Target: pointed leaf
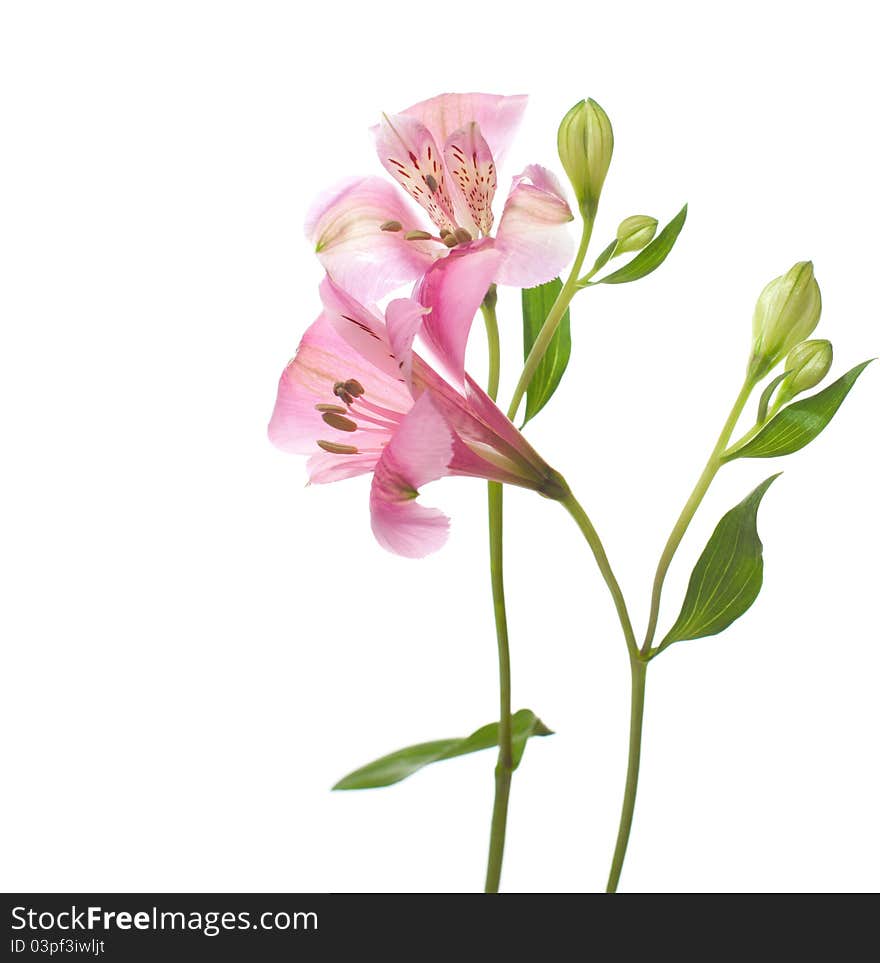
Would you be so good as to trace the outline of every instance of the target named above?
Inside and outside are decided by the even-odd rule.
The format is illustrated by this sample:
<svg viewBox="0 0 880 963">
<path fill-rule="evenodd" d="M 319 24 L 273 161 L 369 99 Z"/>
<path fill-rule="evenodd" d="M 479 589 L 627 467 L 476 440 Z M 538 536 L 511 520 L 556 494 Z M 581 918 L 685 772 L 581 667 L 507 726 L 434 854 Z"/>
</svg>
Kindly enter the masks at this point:
<svg viewBox="0 0 880 963">
<path fill-rule="evenodd" d="M 725 461 L 746 457 L 760 458 L 786 455 L 801 449 L 818 436 L 831 420 L 861 373 L 871 360 L 856 366 L 822 391 L 785 407 L 766 424 L 756 436 L 740 447 L 731 450 L 723 456 Z"/>
<path fill-rule="evenodd" d="M 612 257 L 618 245 L 618 240 L 616 238 L 602 251 L 596 259 L 590 272 L 590 275 L 597 273 Z"/>
<path fill-rule="evenodd" d="M 347 790 L 383 787 L 396 783 L 431 763 L 498 746 L 498 722 L 482 727 L 466 738 L 440 740 L 418 744 L 399 750 L 374 761 L 348 774 L 334 786 L 333 790 Z M 512 744 L 514 769 L 519 765 L 528 739 L 532 736 L 546 736 L 552 733 L 531 710 L 522 709 L 512 715 Z"/>
<path fill-rule="evenodd" d="M 542 360 L 535 373 L 527 390 L 524 424 L 533 418 L 550 399 L 556 390 L 567 367 L 571 351 L 570 312 L 566 310 Z M 547 316 L 562 288 L 562 281 L 557 278 L 539 286 L 522 290 L 523 330 L 524 358 L 527 358 Z"/>
<path fill-rule="evenodd" d="M 757 531 L 757 511 L 762 498 L 778 474 L 765 480 L 741 502 L 722 517 L 693 569 L 681 611 L 675 623 L 658 647 L 657 652 L 678 641 L 700 638 L 720 633 L 747 611 L 759 594 L 763 577 L 762 544 Z"/>
<path fill-rule="evenodd" d="M 667 224 L 659 234 L 628 263 L 621 268 L 604 277 L 589 283 L 593 284 L 606 283 L 613 284 L 631 282 L 646 276 L 660 266 L 672 249 L 684 225 L 687 215 L 687 203 L 681 211 Z"/>
<path fill-rule="evenodd" d="M 759 424 L 763 423 L 766 419 L 770 402 L 774 393 L 781 383 L 788 375 L 791 371 L 784 371 L 770 382 L 766 387 L 760 396 L 756 422 Z"/>
</svg>

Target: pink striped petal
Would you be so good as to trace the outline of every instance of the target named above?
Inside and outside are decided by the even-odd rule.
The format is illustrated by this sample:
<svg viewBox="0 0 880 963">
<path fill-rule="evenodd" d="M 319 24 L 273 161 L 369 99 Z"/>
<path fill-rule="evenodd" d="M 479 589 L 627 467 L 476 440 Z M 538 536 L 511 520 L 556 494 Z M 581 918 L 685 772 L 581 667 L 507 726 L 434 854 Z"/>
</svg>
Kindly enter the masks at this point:
<svg viewBox="0 0 880 963">
<path fill-rule="evenodd" d="M 400 377 L 404 378 L 407 384 L 411 386 L 413 361 L 413 342 L 423 322 L 423 317 L 429 310 L 413 299 L 403 298 L 391 301 L 386 308 L 385 316 L 391 351 L 396 358 Z"/>
<path fill-rule="evenodd" d="M 555 278 L 572 257 L 573 243 L 567 224 L 573 217 L 558 179 L 549 171 L 538 165 L 530 165 L 515 179 L 504 209 L 497 233 L 497 245 L 505 256 L 496 280 L 500 283 L 520 287 L 531 287 Z"/>
<path fill-rule="evenodd" d="M 449 519 L 439 510 L 422 506 L 415 501 L 421 486 L 446 475 L 453 454 L 454 434 L 432 402 L 429 393 L 424 393 L 400 425 L 376 466 L 370 496 L 372 529 L 379 543 L 388 550 L 410 558 L 422 557 L 440 548 L 447 539 Z"/>
<path fill-rule="evenodd" d="M 339 404 L 332 388 L 339 381 L 354 379 L 360 382 L 372 402 L 393 411 L 406 412 L 413 402 L 406 386 L 396 379 L 385 376 L 335 331 L 331 319 L 323 313 L 305 332 L 294 359 L 287 365 L 280 379 L 276 401 L 268 430 L 270 440 L 283 451 L 299 454 L 313 454 L 319 439 L 350 445 L 376 446 L 375 437 L 363 432 L 345 433 L 329 427 L 315 404 Z M 346 459 L 355 456 L 332 456 Z"/>
<path fill-rule="evenodd" d="M 406 231 L 424 229 L 422 217 L 406 203 L 400 192 L 383 178 L 366 177 L 346 180 L 320 195 L 309 213 L 305 228 L 307 237 L 314 243 L 317 255 L 324 268 L 340 284 L 361 301 L 373 302 L 407 281 L 412 281 L 424 273 L 442 249 L 436 243 L 404 240 Z M 401 225 L 400 231 L 382 231 L 381 225 L 395 221 Z"/>
<path fill-rule="evenodd" d="M 327 316 L 338 335 L 353 349 L 388 377 L 399 381 L 403 380 L 389 342 L 388 334 L 384 321 L 375 315 L 328 276 L 320 285 L 319 291 Z"/>
<path fill-rule="evenodd" d="M 383 115 L 382 121 L 374 129 L 377 152 L 381 163 L 391 175 L 427 212 L 438 228 L 453 231 L 456 227 L 452 202 L 448 194 L 442 157 L 436 143 L 426 127 L 414 118 L 403 115 Z"/>
<path fill-rule="evenodd" d="M 497 185 L 497 177 L 493 155 L 476 122 L 472 122 L 451 135 L 444 144 L 444 158 L 452 186 L 459 202 L 457 208 L 467 210 L 470 222 L 484 235 L 489 235 L 493 224 L 493 216 L 491 208 Z M 459 221 L 466 224 L 466 220 L 459 215 Z"/>
<path fill-rule="evenodd" d="M 496 280 L 502 258 L 491 240 L 457 247 L 451 250 L 449 256 L 436 262 L 418 285 L 412 296 L 430 310 L 423 321 L 422 338 L 443 364 L 453 381 L 460 386 L 464 385 L 464 366 L 466 346 L 472 321 L 492 282 Z"/>
<path fill-rule="evenodd" d="M 451 134 L 472 122 L 477 123 L 497 163 L 500 164 L 520 124 L 528 99 L 525 95 L 506 96 L 477 93 L 446 93 L 416 104 L 406 109 L 403 113 L 420 121 L 430 132 L 437 143 L 445 144 Z"/>
<path fill-rule="evenodd" d="M 319 450 L 307 460 L 307 470 L 310 483 L 321 484 L 329 483 L 372 472 L 379 457 L 378 453 L 342 455 L 329 453 Z"/>
</svg>

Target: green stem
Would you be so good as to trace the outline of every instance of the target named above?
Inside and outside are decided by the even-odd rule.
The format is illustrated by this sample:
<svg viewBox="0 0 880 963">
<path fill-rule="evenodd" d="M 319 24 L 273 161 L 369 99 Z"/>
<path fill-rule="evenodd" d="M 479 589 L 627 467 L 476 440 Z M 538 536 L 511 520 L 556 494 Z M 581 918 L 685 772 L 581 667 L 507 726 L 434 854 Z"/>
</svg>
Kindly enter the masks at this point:
<svg viewBox="0 0 880 963">
<path fill-rule="evenodd" d="M 614 602 L 626 642 L 629 655 L 632 681 L 631 713 L 627 777 L 619 829 L 607 891 L 615 893 L 622 867 L 632 824 L 638 779 L 640 758 L 642 725 L 647 664 L 641 655 L 623 595 L 609 562 L 600 539 L 591 521 L 568 487 L 564 485 L 567 494 L 560 501 L 574 519 L 588 543 Z"/>
<path fill-rule="evenodd" d="M 584 536 L 592 552 L 598 567 L 611 595 L 626 642 L 631 659 L 638 658 L 639 651 L 638 646 L 624 597 L 610 564 L 600 538 L 588 515 L 573 494 L 565 481 L 559 476 L 559 481 L 567 494 L 559 500 L 573 518 Z"/>
<path fill-rule="evenodd" d="M 497 296 L 496 286 L 492 284 L 481 306 L 481 310 L 484 318 L 487 337 L 489 368 L 486 391 L 489 396 L 494 402 L 497 398 L 500 376 L 500 338 L 496 312 Z"/>
<path fill-rule="evenodd" d="M 649 618 L 645 639 L 641 652 L 644 657 L 649 655 L 657 626 L 662 589 L 668 569 L 680 543 L 692 519 L 722 463 L 722 457 L 735 427 L 754 387 L 754 382 L 751 377 L 747 377 L 740 391 L 716 443 L 700 476 L 669 536 L 658 563 L 653 584 Z"/>
<path fill-rule="evenodd" d="M 639 655 L 631 656 L 630 660 L 631 672 L 631 703 L 629 745 L 627 772 L 624 796 L 617 838 L 606 890 L 607 893 L 616 893 L 625 857 L 633 819 L 639 774 L 647 665 Z"/>
<path fill-rule="evenodd" d="M 500 708 L 499 717 L 499 750 L 495 773 L 495 792 L 485 888 L 485 893 L 497 893 L 499 888 L 505 841 L 508 806 L 513 767 L 512 752 L 511 691 L 511 666 L 503 578 L 503 488 L 500 483 L 488 482 L 488 497 L 490 548 L 490 566 L 498 651 Z"/>
<path fill-rule="evenodd" d="M 519 379 L 515 388 L 507 414 L 510 420 L 514 420 L 523 398 L 535 373 L 543 358 L 563 316 L 575 294 L 580 290 L 578 277 L 586 255 L 592 231 L 593 223 L 590 218 L 585 218 L 579 247 L 567 279 L 549 312 L 539 333 L 527 357 Z"/>
<path fill-rule="evenodd" d="M 511 667 L 503 574 L 503 487 L 500 483 L 488 482 L 488 511 L 491 582 L 498 652 L 499 678 L 499 751 L 495 774 L 495 791 L 485 887 L 485 893 L 497 893 L 499 889 L 505 842 L 508 807 L 513 768 L 512 743 Z M 494 401 L 497 396 L 500 374 L 500 342 L 495 308 L 497 297 L 494 284 L 481 305 L 486 326 L 489 358 L 487 392 Z"/>
</svg>

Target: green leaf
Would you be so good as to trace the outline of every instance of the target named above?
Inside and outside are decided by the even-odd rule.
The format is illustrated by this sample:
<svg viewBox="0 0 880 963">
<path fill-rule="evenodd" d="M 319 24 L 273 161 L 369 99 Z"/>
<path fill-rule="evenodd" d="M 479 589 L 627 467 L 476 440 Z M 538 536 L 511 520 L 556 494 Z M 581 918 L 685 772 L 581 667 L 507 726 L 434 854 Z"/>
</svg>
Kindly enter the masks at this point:
<svg viewBox="0 0 880 963">
<path fill-rule="evenodd" d="M 374 788 L 391 785 L 398 782 L 431 763 L 498 746 L 498 722 L 484 726 L 466 738 L 448 739 L 418 744 L 399 750 L 374 761 L 350 773 L 333 786 L 333 790 L 348 790 Z M 512 715 L 512 734 L 513 768 L 517 768 L 522 758 L 527 740 L 532 736 L 544 736 L 553 734 L 530 709 L 522 709 Z"/>
<path fill-rule="evenodd" d="M 618 240 L 615 239 L 602 251 L 596 259 L 591 270 L 590 275 L 594 274 L 600 270 L 612 257 L 618 245 Z"/>
<path fill-rule="evenodd" d="M 657 653 L 676 641 L 696 639 L 720 633 L 747 611 L 759 594 L 763 578 L 762 544 L 757 531 L 757 511 L 764 494 L 779 474 L 766 479 L 741 502 L 722 517 L 693 569 L 681 611 L 675 623 L 658 647 Z"/>
<path fill-rule="evenodd" d="M 536 415 L 550 399 L 556 390 L 567 367 L 571 351 L 570 312 L 566 310 L 542 360 L 535 372 L 527 391 L 524 424 Z M 524 358 L 527 358 L 548 314 L 563 286 L 561 279 L 557 278 L 539 286 L 522 290 L 523 330 Z"/>
<path fill-rule="evenodd" d="M 788 375 L 791 371 L 784 371 L 770 382 L 766 387 L 762 393 L 759 402 L 757 417 L 756 421 L 759 425 L 766 420 L 769 404 L 775 391 L 782 382 Z"/>
<path fill-rule="evenodd" d="M 805 399 L 794 402 L 783 409 L 765 425 L 757 435 L 740 447 L 732 449 L 725 454 L 724 461 L 730 461 L 743 457 L 762 458 L 786 455 L 801 449 L 818 436 L 831 420 L 861 373 L 871 360 L 856 366 L 823 390 Z"/>
<path fill-rule="evenodd" d="M 684 225 L 687 215 L 687 203 L 681 210 L 646 247 L 641 250 L 633 259 L 621 268 L 604 277 L 589 283 L 593 284 L 606 283 L 613 284 L 631 282 L 646 276 L 658 268 L 672 249 Z"/>
</svg>

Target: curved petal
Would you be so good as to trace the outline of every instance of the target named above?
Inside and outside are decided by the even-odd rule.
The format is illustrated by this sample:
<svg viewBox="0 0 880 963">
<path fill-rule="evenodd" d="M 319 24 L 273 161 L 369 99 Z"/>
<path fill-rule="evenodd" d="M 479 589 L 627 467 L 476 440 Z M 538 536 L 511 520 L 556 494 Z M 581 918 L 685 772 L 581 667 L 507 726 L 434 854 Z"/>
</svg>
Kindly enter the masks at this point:
<svg viewBox="0 0 880 963">
<path fill-rule="evenodd" d="M 319 451 L 309 457 L 306 465 L 310 483 L 323 484 L 341 480 L 372 472 L 380 455 L 376 453 L 366 453 L 346 455 L 340 455 Z"/>
<path fill-rule="evenodd" d="M 370 499 L 372 529 L 379 543 L 388 550 L 407 557 L 418 558 L 437 550 L 445 543 L 448 533 L 448 518 L 440 511 L 417 504 L 415 500 L 421 486 L 447 474 L 453 451 L 455 437 L 450 427 L 431 401 L 430 393 L 425 392 L 402 422 L 384 451 L 375 469 Z"/>
<path fill-rule="evenodd" d="M 356 297 L 365 302 L 375 301 L 402 284 L 419 278 L 441 252 L 437 243 L 405 240 L 406 231 L 423 229 L 423 220 L 405 201 L 399 190 L 381 177 L 352 178 L 334 186 L 320 195 L 308 214 L 305 229 L 325 270 Z M 397 231 L 382 231 L 381 225 L 395 222 L 402 227 Z"/>
<path fill-rule="evenodd" d="M 416 301 L 406 298 L 392 300 L 385 309 L 386 323 L 391 350 L 397 360 L 397 365 L 400 376 L 404 378 L 408 386 L 411 385 L 413 361 L 413 342 L 423 322 L 423 317 L 429 310 Z"/>
<path fill-rule="evenodd" d="M 378 156 L 383 166 L 404 190 L 426 210 L 434 223 L 442 230 L 454 231 L 456 227 L 452 202 L 447 191 L 443 161 L 436 142 L 426 127 L 414 118 L 403 115 L 383 115 L 382 121 L 373 129 Z"/>
<path fill-rule="evenodd" d="M 268 429 L 269 439 L 278 447 L 287 452 L 299 454 L 314 454 L 318 439 L 354 446 L 375 447 L 375 435 L 360 431 L 350 433 L 337 430 L 328 425 L 315 404 L 334 404 L 340 401 L 334 393 L 334 385 L 339 381 L 355 379 L 364 387 L 366 395 L 372 402 L 393 411 L 406 412 L 413 402 L 405 385 L 379 371 L 335 331 L 331 319 L 323 313 L 306 331 L 294 357 L 280 377 L 275 405 Z M 334 457 L 346 459 L 354 456 L 339 455 Z"/>
<path fill-rule="evenodd" d="M 467 340 L 473 319 L 492 282 L 496 279 L 503 258 L 490 240 L 454 248 L 447 257 L 436 262 L 417 286 L 413 297 L 430 310 L 422 325 L 422 337 L 443 364 L 453 381 L 463 387 L 465 374 L 464 363 Z"/>
<path fill-rule="evenodd" d="M 555 277 L 570 259 L 573 251 L 573 242 L 566 225 L 573 217 L 558 180 L 551 172 L 537 165 L 530 165 L 514 181 L 512 189 L 507 199 L 497 233 L 497 245 L 504 255 L 497 279 L 499 283 L 520 287 L 530 287 L 543 283 Z"/>
<path fill-rule="evenodd" d="M 470 221 L 484 236 L 490 233 L 493 222 L 491 206 L 497 186 L 497 177 L 493 155 L 476 122 L 472 122 L 450 135 L 444 146 L 444 158 L 450 177 L 450 184 L 454 189 L 454 200 L 458 200 L 459 221 L 466 224 Z M 463 217 L 465 210 L 469 216 Z"/>
<path fill-rule="evenodd" d="M 477 122 L 496 161 L 500 164 L 520 124 L 528 99 L 525 95 L 508 96 L 478 93 L 446 93 L 416 104 L 406 109 L 403 113 L 420 121 L 430 132 L 438 143 L 445 144 L 451 134 L 472 122 Z"/>
<path fill-rule="evenodd" d="M 347 344 L 389 378 L 399 381 L 403 380 L 391 347 L 385 323 L 335 282 L 331 277 L 327 276 L 321 283 L 319 291 L 327 316 L 335 331 Z"/>
</svg>

